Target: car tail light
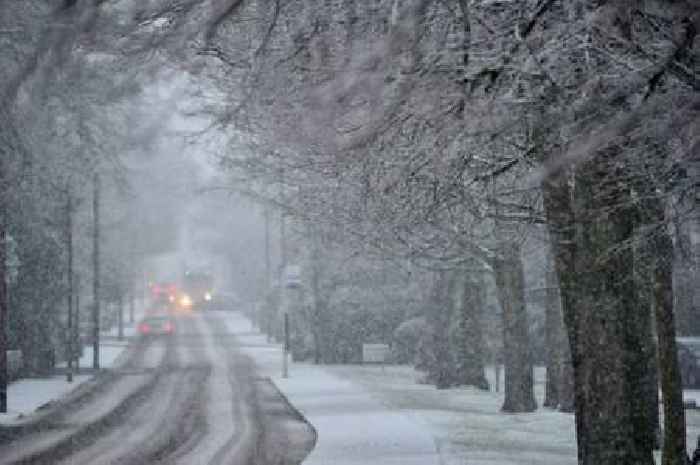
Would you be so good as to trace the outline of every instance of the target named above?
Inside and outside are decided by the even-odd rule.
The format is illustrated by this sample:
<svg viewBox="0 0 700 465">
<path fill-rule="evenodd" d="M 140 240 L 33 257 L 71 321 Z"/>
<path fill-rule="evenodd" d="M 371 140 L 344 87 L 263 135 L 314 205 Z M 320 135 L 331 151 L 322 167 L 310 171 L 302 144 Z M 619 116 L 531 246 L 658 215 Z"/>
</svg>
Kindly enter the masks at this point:
<svg viewBox="0 0 700 465">
<path fill-rule="evenodd" d="M 138 328 L 140 333 L 142 334 L 146 334 L 150 333 L 151 328 L 150 327 L 147 323 L 141 323 Z"/>
<path fill-rule="evenodd" d="M 165 323 L 164 329 L 166 333 L 172 333 L 174 330 L 175 329 L 173 323 L 169 321 Z"/>
</svg>

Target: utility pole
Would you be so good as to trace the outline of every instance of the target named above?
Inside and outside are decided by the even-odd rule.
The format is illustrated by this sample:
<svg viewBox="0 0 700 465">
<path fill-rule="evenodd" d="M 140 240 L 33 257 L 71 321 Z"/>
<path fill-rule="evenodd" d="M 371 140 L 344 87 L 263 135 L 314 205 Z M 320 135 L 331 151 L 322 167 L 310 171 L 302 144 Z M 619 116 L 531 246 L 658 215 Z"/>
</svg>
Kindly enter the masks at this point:
<svg viewBox="0 0 700 465">
<path fill-rule="evenodd" d="M 67 256 L 67 277 L 68 283 L 67 304 L 67 340 L 68 338 L 67 350 L 68 354 L 67 359 L 67 370 L 66 379 L 69 383 L 73 382 L 73 361 L 74 357 L 73 330 L 73 257 L 72 214 L 72 196 L 69 188 L 67 192 L 66 211 L 66 224 Z"/>
<path fill-rule="evenodd" d="M 284 333 L 283 362 L 283 378 L 288 378 L 289 341 L 289 330 L 288 297 L 286 294 L 286 282 L 285 275 L 287 264 L 286 237 L 285 222 L 285 214 L 283 209 L 280 213 L 280 266 L 279 275 L 280 297 L 280 303 L 284 311 L 283 317 Z M 284 193 L 284 171 L 282 168 L 281 175 L 281 185 L 282 193 Z"/>
<path fill-rule="evenodd" d="M 264 226 L 265 268 L 264 291 L 263 296 L 266 298 L 271 286 L 271 267 L 270 244 L 270 214 L 269 207 L 266 203 L 264 206 Z M 261 331 L 263 331 L 267 334 L 268 342 L 271 334 L 270 319 L 266 316 L 260 314 L 263 307 L 258 306 L 255 313 L 256 318 Z"/>
<path fill-rule="evenodd" d="M 134 281 L 132 278 L 131 280 L 129 309 L 129 323 L 132 324 L 134 323 L 135 303 Z"/>
<path fill-rule="evenodd" d="M 271 268 L 270 245 L 270 217 L 269 206 L 265 205 L 264 214 L 265 238 L 265 291 L 268 292 L 271 282 Z"/>
<path fill-rule="evenodd" d="M 100 199 L 100 183 L 99 174 L 95 173 L 94 178 L 93 209 L 93 220 L 94 224 L 93 235 L 93 303 L 92 324 L 93 340 L 93 369 L 98 370 L 100 367 L 99 346 L 100 316 L 100 249 L 99 245 L 100 237 L 100 211 L 99 207 Z"/>
<path fill-rule="evenodd" d="M 283 368 L 282 377 L 286 379 L 288 376 L 288 362 L 290 346 L 289 327 L 289 318 L 288 313 L 285 309 L 284 316 L 284 336 L 283 359 Z"/>
<path fill-rule="evenodd" d="M 75 360 L 75 368 L 78 373 L 80 370 L 80 355 L 82 352 L 82 348 L 80 336 L 80 296 L 81 285 L 80 284 L 80 274 L 76 274 L 74 277 L 75 286 L 74 299 L 74 330 L 72 335 L 73 339 L 74 354 Z"/>
<path fill-rule="evenodd" d="M 286 239 L 285 220 L 285 216 L 284 212 L 281 212 L 280 217 L 280 284 L 282 284 L 282 280 L 287 264 Z"/>
</svg>

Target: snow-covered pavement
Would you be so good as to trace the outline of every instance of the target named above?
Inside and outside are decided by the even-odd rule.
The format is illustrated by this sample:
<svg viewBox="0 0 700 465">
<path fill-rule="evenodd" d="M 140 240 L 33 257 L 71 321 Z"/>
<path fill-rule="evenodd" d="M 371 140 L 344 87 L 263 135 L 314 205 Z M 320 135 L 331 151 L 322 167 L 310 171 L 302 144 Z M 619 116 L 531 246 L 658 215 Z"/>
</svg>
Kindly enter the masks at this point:
<svg viewBox="0 0 700 465">
<path fill-rule="evenodd" d="M 417 464 L 562 465 L 576 464 L 575 427 L 572 415 L 544 409 L 528 414 L 509 415 L 501 413 L 502 393 L 481 391 L 470 388 L 440 390 L 416 382 L 417 374 L 410 366 L 319 366 L 303 363 L 291 363 L 289 379 L 281 379 L 281 349 L 279 345 L 267 343 L 265 336 L 254 331 L 249 322 L 237 314 L 226 314 L 225 319 L 230 331 L 235 333 L 245 352 L 253 357 L 263 373 L 269 375 L 293 405 L 299 409 L 317 430 L 318 438 L 316 447 L 304 464 Z M 538 371 L 537 394 L 542 395 L 542 372 Z"/>
<path fill-rule="evenodd" d="M 316 429 L 318 436 L 316 447 L 304 463 L 311 465 L 353 465 L 357 464 L 396 465 L 400 464 L 413 465 L 440 464 L 439 455 L 433 436 L 427 427 L 409 416 L 384 404 L 369 391 L 352 382 L 310 365 L 295 366 L 293 376 L 287 379 L 275 378 L 275 382 L 295 407 L 299 409 Z"/>
<path fill-rule="evenodd" d="M 79 387 L 92 378 L 92 375 L 84 374 L 75 375 L 72 383 L 67 382 L 64 374 L 42 378 L 26 378 L 10 383 L 8 387 L 8 412 L 0 415 L 0 424 L 10 425 L 22 423 L 34 412 L 53 401 L 62 398 Z M 129 338 L 135 335 L 135 325 L 125 323 L 125 339 L 121 341 L 116 339 L 116 328 L 103 332 L 100 347 L 100 367 L 109 369 L 119 363 L 119 358 L 124 352 L 129 342 Z M 92 366 L 93 346 L 85 346 L 79 361 L 79 367 L 84 368 Z M 65 368 L 65 362 L 57 365 L 59 369 Z"/>
<path fill-rule="evenodd" d="M 314 427 L 318 435 L 316 446 L 303 463 L 309 465 L 357 465 L 362 464 L 385 465 L 423 465 L 440 464 L 439 453 L 430 428 L 407 413 L 386 405 L 369 390 L 351 381 L 343 379 L 322 367 L 308 364 L 293 364 L 289 379 L 282 379 L 280 375 L 281 351 L 278 345 L 267 343 L 265 337 L 252 331 L 251 324 L 238 313 L 221 314 L 230 331 L 235 334 L 244 352 L 253 358 L 262 374 L 270 377 L 295 408 L 299 410 Z"/>
<path fill-rule="evenodd" d="M 410 366 L 392 366 L 342 365 L 320 366 L 304 363 L 291 363 L 289 379 L 281 379 L 281 345 L 267 342 L 265 336 L 255 331 L 248 320 L 236 313 L 229 313 L 224 318 L 231 332 L 235 333 L 245 352 L 254 358 L 263 373 L 271 377 L 292 404 L 300 410 L 317 430 L 318 444 L 304 464 L 407 463 L 437 463 L 449 465 L 575 465 L 577 461 L 574 415 L 543 408 L 528 414 L 506 414 L 499 412 L 503 401 L 502 376 L 500 392 L 487 392 L 465 387 L 442 390 L 416 382 L 419 376 Z M 700 410 L 686 410 L 689 454 L 693 450 L 700 428 Z M 545 370 L 539 366 L 535 371 L 535 392 L 540 406 L 544 396 Z M 491 386 L 495 385 L 495 372 L 490 368 L 487 373 Z M 686 391 L 686 398 L 700 398 L 699 391 Z M 655 458 L 660 464 L 660 455 L 657 451 Z"/>
</svg>

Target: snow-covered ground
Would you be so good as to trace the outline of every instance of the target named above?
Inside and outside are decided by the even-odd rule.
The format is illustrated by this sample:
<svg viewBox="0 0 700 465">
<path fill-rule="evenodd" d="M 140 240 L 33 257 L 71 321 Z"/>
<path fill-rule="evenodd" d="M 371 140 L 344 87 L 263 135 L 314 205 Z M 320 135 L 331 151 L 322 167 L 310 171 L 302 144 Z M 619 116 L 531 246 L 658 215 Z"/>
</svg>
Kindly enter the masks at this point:
<svg viewBox="0 0 700 465">
<path fill-rule="evenodd" d="M 279 345 L 268 343 L 265 337 L 254 331 L 249 322 L 237 314 L 222 314 L 230 331 L 234 332 L 246 352 L 255 359 L 263 374 L 269 375 L 294 406 L 300 410 L 317 430 L 319 443 L 304 464 L 352 464 L 359 463 L 386 464 L 402 463 L 480 465 L 572 465 L 577 464 L 574 415 L 543 408 L 528 414 L 506 414 L 499 412 L 503 401 L 503 390 L 486 392 L 471 388 L 455 388 L 444 390 L 418 383 L 419 374 L 407 366 L 382 366 L 352 365 L 320 366 L 304 363 L 291 363 L 288 379 L 281 379 L 281 349 Z M 695 446 L 695 438 L 700 432 L 700 411 L 687 411 L 689 451 Z M 540 406 L 543 402 L 545 371 L 542 367 L 535 369 L 535 392 Z M 492 367 L 487 372 L 491 385 L 495 385 L 495 372 Z"/>
<path fill-rule="evenodd" d="M 66 395 L 90 379 L 92 375 L 81 374 L 74 376 L 72 383 L 67 382 L 65 373 L 44 378 L 29 378 L 21 379 L 11 383 L 8 387 L 8 412 L 0 415 L 0 424 L 12 424 L 20 422 L 28 415 L 34 412 L 42 406 L 47 404 Z M 101 367 L 106 368 L 112 367 L 126 347 L 126 341 L 117 345 L 108 340 L 100 345 L 100 355 Z M 92 363 L 92 347 L 85 347 L 80 363 L 80 367 L 90 367 Z M 60 364 L 57 368 L 63 368 L 64 364 Z"/>
<path fill-rule="evenodd" d="M 91 377 L 87 375 L 81 375 L 74 377 L 73 383 L 68 383 L 63 375 L 61 376 L 53 376 L 49 378 L 40 378 L 20 379 L 10 384 L 8 388 L 8 412 L 0 415 L 0 424 L 12 424 L 17 422 L 27 415 L 37 410 L 38 408 L 52 400 L 60 398 L 79 386 Z"/>
<path fill-rule="evenodd" d="M 250 323 L 239 314 L 222 314 L 230 332 L 235 333 L 245 352 L 252 356 L 261 372 L 270 377 L 295 408 L 299 410 L 315 428 L 318 434 L 317 444 L 303 464 L 310 465 L 358 465 L 362 464 L 385 465 L 440 465 L 439 452 L 429 427 L 401 411 L 386 405 L 369 390 L 356 383 L 344 379 L 320 367 L 308 364 L 293 364 L 288 380 L 280 377 L 281 351 L 278 345 L 267 343 L 265 337 L 251 331 Z"/>
<path fill-rule="evenodd" d="M 545 409 L 529 414 L 510 415 L 501 413 L 502 392 L 485 392 L 470 388 L 438 390 L 431 386 L 417 383 L 418 374 L 409 366 L 364 366 L 358 365 L 320 366 L 304 363 L 291 363 L 288 380 L 280 378 L 281 353 L 279 345 L 267 343 L 266 338 L 254 332 L 247 321 L 235 314 L 225 314 L 225 320 L 230 330 L 236 334 L 245 351 L 253 357 L 264 374 L 269 375 L 294 406 L 300 410 L 317 430 L 319 443 L 304 464 L 412 464 L 471 464 L 512 465 L 516 464 L 563 465 L 576 463 L 576 452 L 573 416 Z M 537 394 L 542 395 L 543 370 L 537 370 Z"/>
<path fill-rule="evenodd" d="M 50 402 L 66 395 L 90 379 L 91 375 L 82 374 L 74 376 L 73 383 L 67 382 L 64 374 L 43 378 L 27 378 L 18 380 L 9 384 L 8 389 L 8 412 L 0 415 L 0 424 L 16 424 L 21 422 L 29 415 Z M 134 325 L 126 323 L 124 329 L 125 338 L 121 341 L 116 339 L 118 329 L 114 328 L 101 333 L 100 354 L 100 367 L 109 368 L 115 365 L 127 346 L 130 338 L 136 334 Z M 92 366 L 93 346 L 85 346 L 79 361 L 79 367 L 84 368 Z M 65 368 L 65 363 L 56 365 L 60 369 Z"/>
</svg>

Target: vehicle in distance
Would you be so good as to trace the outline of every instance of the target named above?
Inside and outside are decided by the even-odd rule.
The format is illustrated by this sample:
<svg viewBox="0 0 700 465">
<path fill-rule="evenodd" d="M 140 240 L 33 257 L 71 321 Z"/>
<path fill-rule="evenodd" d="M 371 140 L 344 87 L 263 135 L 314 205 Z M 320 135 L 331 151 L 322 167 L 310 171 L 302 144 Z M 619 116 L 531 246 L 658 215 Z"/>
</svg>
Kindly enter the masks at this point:
<svg viewBox="0 0 700 465">
<path fill-rule="evenodd" d="M 175 324 L 172 318 L 166 315 L 153 315 L 145 317 L 139 324 L 138 329 L 139 334 L 146 337 L 151 336 L 157 336 L 170 335 L 175 332 Z"/>
<path fill-rule="evenodd" d="M 180 306 L 200 309 L 210 304 L 213 297 L 213 292 L 214 278 L 210 273 L 201 271 L 187 271 L 184 276 L 182 288 L 183 292 L 180 301 Z"/>
</svg>

